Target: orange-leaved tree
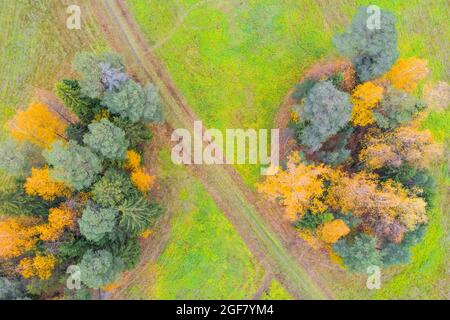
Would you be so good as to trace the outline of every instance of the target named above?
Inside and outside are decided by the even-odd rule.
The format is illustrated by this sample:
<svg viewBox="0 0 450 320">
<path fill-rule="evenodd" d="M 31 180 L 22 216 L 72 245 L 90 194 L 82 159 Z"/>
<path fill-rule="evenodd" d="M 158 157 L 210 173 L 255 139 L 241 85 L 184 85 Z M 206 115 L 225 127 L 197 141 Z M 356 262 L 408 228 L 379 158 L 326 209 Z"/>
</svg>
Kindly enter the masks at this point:
<svg viewBox="0 0 450 320">
<path fill-rule="evenodd" d="M 350 232 L 350 229 L 343 220 L 339 219 L 335 219 L 335 220 L 327 222 L 323 225 L 319 232 L 320 232 L 320 236 L 321 238 L 324 242 L 332 244 L 337 242 L 340 238 L 346 235 Z"/>
<path fill-rule="evenodd" d="M 9 123 L 9 128 L 13 137 L 20 141 L 28 141 L 44 148 L 48 148 L 56 139 L 65 139 L 65 132 L 66 124 L 49 110 L 45 104 L 39 103 L 31 103 L 27 109 L 23 111 L 19 111 Z"/>
<path fill-rule="evenodd" d="M 148 174 L 141 168 L 140 168 L 136 170 L 134 170 L 131 174 L 131 180 L 132 182 L 138 189 L 139 190 L 144 193 L 150 190 L 152 187 L 154 183 L 155 179 L 155 177 Z"/>
<path fill-rule="evenodd" d="M 314 213 L 323 213 L 327 208 L 323 201 L 323 195 L 325 190 L 324 179 L 330 169 L 322 165 L 306 165 L 299 160 L 298 156 L 293 155 L 288 161 L 286 170 L 280 170 L 276 175 L 270 176 L 262 183 L 257 185 L 258 191 L 267 195 L 274 200 L 279 199 L 281 204 L 285 206 L 285 212 L 288 220 L 295 221 L 300 218 L 309 210 Z"/>
<path fill-rule="evenodd" d="M 415 90 L 420 80 L 422 80 L 428 76 L 429 72 L 427 65 L 427 60 L 421 59 L 414 57 L 404 59 L 400 59 L 395 63 L 391 69 L 385 76 L 391 83 L 395 88 L 411 93 Z"/>
<path fill-rule="evenodd" d="M 9 218 L 0 220 L 0 258 L 6 259 L 15 258 L 32 249 L 35 245 L 38 239 L 37 236 L 37 231 L 33 225 L 35 221 L 28 218 L 19 217 L 15 218 Z"/>
</svg>

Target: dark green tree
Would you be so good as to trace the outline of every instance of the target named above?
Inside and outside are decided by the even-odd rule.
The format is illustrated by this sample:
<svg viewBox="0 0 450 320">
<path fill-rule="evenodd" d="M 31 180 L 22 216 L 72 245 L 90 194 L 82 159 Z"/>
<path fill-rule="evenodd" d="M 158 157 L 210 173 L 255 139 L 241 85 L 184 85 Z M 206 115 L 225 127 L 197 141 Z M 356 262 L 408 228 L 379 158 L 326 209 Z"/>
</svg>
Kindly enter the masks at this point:
<svg viewBox="0 0 450 320">
<path fill-rule="evenodd" d="M 321 81 L 314 85 L 309 91 L 304 103 L 295 109 L 299 114 L 302 124 L 301 129 L 297 134 L 301 144 L 305 146 L 312 151 L 318 150 L 327 139 L 339 132 L 342 128 L 346 126 L 350 119 L 351 115 L 352 106 L 350 102 L 350 98 L 348 94 L 338 90 L 334 86 L 330 81 Z"/>
<path fill-rule="evenodd" d="M 77 190 L 82 190 L 94 183 L 102 169 L 102 164 L 100 160 L 89 148 L 78 145 L 75 141 L 71 141 L 65 146 L 61 141 L 57 141 L 52 144 L 52 148 L 43 152 L 44 157 L 51 168 L 50 173 L 54 179 L 65 183 L 69 186 Z"/>
<path fill-rule="evenodd" d="M 350 271 L 365 273 L 368 267 L 373 265 L 378 266 L 382 265 L 381 257 L 379 252 L 376 248 L 376 238 L 361 233 L 357 235 L 352 239 L 343 238 L 333 245 L 333 248 L 338 255 L 342 258 L 345 264 Z"/>
<path fill-rule="evenodd" d="M 127 80 L 120 85 L 118 89 L 106 91 L 102 103 L 106 106 L 111 113 L 120 115 L 120 116 L 128 119 L 134 123 L 139 121 L 148 122 L 162 122 L 162 108 L 157 88 L 154 85 L 150 84 L 144 88 L 132 80 Z"/>
<path fill-rule="evenodd" d="M 387 11 L 381 10 L 379 18 L 381 19 L 376 22 L 376 16 L 372 12 L 368 12 L 368 7 L 360 7 L 354 17 L 351 25 L 345 33 L 335 36 L 334 43 L 340 53 L 350 57 L 355 68 L 359 79 L 362 82 L 378 77 L 388 71 L 398 58 L 397 43 L 397 34 L 395 26 L 395 17 Z"/>
<path fill-rule="evenodd" d="M 112 232 L 117 223 L 118 213 L 116 209 L 110 208 L 102 208 L 97 205 L 91 202 L 83 211 L 82 217 L 78 221 L 80 232 L 84 237 L 90 241 L 97 242 L 101 241 L 107 234 Z"/>
<path fill-rule="evenodd" d="M 142 196 L 126 199 L 124 203 L 120 204 L 117 208 L 120 213 L 121 213 L 120 226 L 126 230 L 129 234 L 137 235 L 142 232 L 153 224 L 156 219 L 160 215 L 162 210 L 156 203 L 150 202 Z"/>
<path fill-rule="evenodd" d="M 121 128 L 117 127 L 107 119 L 103 118 L 98 122 L 94 122 L 88 125 L 89 131 L 88 133 L 84 135 L 83 142 L 93 150 L 99 153 L 104 157 L 111 160 L 119 160 L 124 159 L 129 143 L 126 139 L 125 132 Z"/>
<path fill-rule="evenodd" d="M 92 190 L 93 200 L 103 207 L 116 207 L 124 202 L 127 198 L 132 198 L 138 195 L 138 192 L 130 180 L 128 175 L 125 172 L 114 169 L 109 169 L 99 181 L 95 183 Z"/>
<path fill-rule="evenodd" d="M 79 265 L 81 281 L 90 288 L 97 289 L 113 282 L 122 268 L 122 262 L 113 256 L 109 250 L 96 250 L 98 251 L 88 250 L 84 255 Z"/>
<path fill-rule="evenodd" d="M 100 100 L 96 99 L 92 99 L 81 95 L 81 88 L 77 80 L 69 80 L 65 79 L 67 80 L 63 80 L 57 84 L 56 89 L 57 96 L 63 101 L 64 105 L 70 109 L 80 120 L 84 124 L 88 124 L 94 119 L 95 115 L 99 113 L 104 109 L 100 104 Z"/>
</svg>

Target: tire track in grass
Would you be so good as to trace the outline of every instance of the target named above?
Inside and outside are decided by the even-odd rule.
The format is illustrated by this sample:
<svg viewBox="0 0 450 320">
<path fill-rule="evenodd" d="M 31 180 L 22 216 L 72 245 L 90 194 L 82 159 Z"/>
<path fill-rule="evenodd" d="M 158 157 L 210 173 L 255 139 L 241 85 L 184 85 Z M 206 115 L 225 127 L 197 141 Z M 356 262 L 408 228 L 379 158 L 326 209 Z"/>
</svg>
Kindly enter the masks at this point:
<svg viewBox="0 0 450 320">
<path fill-rule="evenodd" d="M 277 277 L 294 297 L 304 299 L 326 299 L 332 296 L 328 293 L 311 263 L 311 255 L 317 256 L 313 263 L 323 264 L 327 268 L 332 268 L 323 257 L 319 257 L 311 252 L 293 233 L 288 222 L 282 220 L 279 208 L 265 201 L 246 188 L 240 177 L 232 166 L 214 165 L 193 166 L 191 172 L 200 179 L 219 207 L 233 224 L 247 245 L 265 268 Z M 135 72 L 137 77 L 144 83 L 150 81 L 159 87 L 161 96 L 165 109 L 166 122 L 173 128 L 185 128 L 192 132 L 193 122 L 198 119 L 176 88 L 166 70 L 153 53 L 128 12 L 125 3 L 119 0 L 101 0 L 88 4 L 99 20 L 113 47 L 122 54 L 128 66 Z M 170 145 L 169 136 L 166 141 Z"/>
</svg>

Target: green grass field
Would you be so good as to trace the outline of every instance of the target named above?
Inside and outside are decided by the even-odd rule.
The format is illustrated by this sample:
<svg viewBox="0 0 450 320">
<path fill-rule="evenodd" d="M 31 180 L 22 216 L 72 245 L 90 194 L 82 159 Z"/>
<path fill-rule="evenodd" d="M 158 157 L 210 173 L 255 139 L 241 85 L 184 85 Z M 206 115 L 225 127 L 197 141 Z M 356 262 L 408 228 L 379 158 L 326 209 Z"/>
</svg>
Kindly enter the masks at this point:
<svg viewBox="0 0 450 320">
<path fill-rule="evenodd" d="M 197 114 L 208 127 L 223 129 L 228 128 L 272 128 L 274 115 L 287 92 L 301 76 L 303 71 L 320 58 L 335 54 L 331 39 L 333 34 L 342 30 L 350 21 L 353 14 L 359 4 L 377 4 L 397 14 L 400 52 L 405 57 L 416 55 L 429 60 L 435 79 L 449 80 L 448 59 L 448 41 L 441 41 L 441 37 L 450 38 L 448 23 L 450 11 L 446 1 L 326 1 L 314 2 L 306 0 L 211 1 L 175 0 L 162 1 L 148 0 L 127 0 L 136 19 L 156 52 L 166 64 L 176 84 Z M 238 169 L 250 187 L 260 178 L 257 166 L 239 166 Z"/>
<path fill-rule="evenodd" d="M 103 39 L 87 11 L 81 30 L 67 30 L 66 25 L 66 7 L 59 0 L 38 0 L 34 1 L 20 0 L 16 1 L 0 0 L 0 24 L 1 28 L 0 37 L 0 97 L 0 141 L 8 135 L 4 125 L 12 116 L 17 108 L 25 107 L 31 102 L 34 88 L 52 90 L 58 78 L 69 75 L 70 69 L 70 62 L 75 52 L 85 49 L 98 50 L 105 48 Z M 5 174 L 0 172 L 1 182 L 6 180 Z M 71 1 L 71 3 L 79 3 L 81 1 Z"/>
<path fill-rule="evenodd" d="M 268 289 L 264 292 L 260 298 L 262 300 L 291 300 L 293 299 L 291 295 L 287 292 L 277 280 L 272 280 L 270 284 Z"/>
<path fill-rule="evenodd" d="M 427 59 L 432 70 L 432 78 L 446 81 L 450 80 L 450 74 L 448 57 L 450 32 L 448 25 L 450 10 L 448 2 L 444 0 L 431 1 L 324 1 L 318 2 L 291 0 L 283 1 L 270 0 L 254 1 L 215 1 L 169 0 L 164 2 L 149 0 L 127 0 L 129 6 L 154 50 L 167 66 L 176 84 L 191 106 L 207 126 L 221 129 L 230 128 L 269 128 L 280 104 L 287 91 L 301 76 L 303 71 L 320 58 L 332 56 L 336 54 L 331 42 L 332 35 L 343 30 L 359 5 L 375 4 L 394 13 L 397 18 L 400 56 L 405 57 L 415 56 Z M 336 291 L 336 296 L 357 298 L 370 296 L 380 299 L 412 296 L 431 297 L 442 297 L 443 292 L 434 289 L 445 275 L 445 249 L 444 242 L 446 218 L 441 208 L 445 208 L 446 193 L 437 198 L 438 207 L 430 213 L 430 227 L 424 242 L 415 248 L 412 261 L 407 267 L 388 271 L 389 277 L 384 281 L 383 288 L 376 293 L 362 292 L 353 285 L 345 286 Z M 441 114 L 432 112 L 424 124 L 441 142 L 448 136 L 448 112 Z M 238 169 L 246 182 L 251 188 L 260 177 L 257 166 L 239 166 Z M 447 167 L 436 168 L 436 175 L 444 191 L 448 182 Z"/>
<path fill-rule="evenodd" d="M 158 299 L 251 299 L 259 287 L 264 272 L 231 224 L 217 207 L 200 182 L 189 174 L 185 168 L 172 164 L 169 151 L 164 150 L 160 153 L 158 178 L 161 182 L 163 188 L 171 188 L 170 201 L 167 205 L 173 216 L 170 223 L 170 234 L 163 250 L 156 263 L 149 263 L 137 281 L 128 290 L 129 298 Z"/>
</svg>

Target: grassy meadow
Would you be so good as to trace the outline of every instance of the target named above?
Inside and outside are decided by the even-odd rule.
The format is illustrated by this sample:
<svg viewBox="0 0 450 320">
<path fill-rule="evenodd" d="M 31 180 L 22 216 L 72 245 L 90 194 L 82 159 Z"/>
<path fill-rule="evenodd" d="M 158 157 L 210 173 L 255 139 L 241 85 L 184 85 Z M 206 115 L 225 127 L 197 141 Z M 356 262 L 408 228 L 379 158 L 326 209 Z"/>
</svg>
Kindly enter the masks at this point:
<svg viewBox="0 0 450 320">
<path fill-rule="evenodd" d="M 448 25 L 450 10 L 448 2 L 444 0 L 363 1 L 357 0 L 330 1 L 274 0 L 245 1 L 169 0 L 164 2 L 153 0 L 126 0 L 133 14 L 154 50 L 166 65 L 177 86 L 196 113 L 209 128 L 269 128 L 273 126 L 273 119 L 283 98 L 308 67 L 319 59 L 337 55 L 331 41 L 334 33 L 341 32 L 350 23 L 352 15 L 360 5 L 375 4 L 394 13 L 397 18 L 400 57 L 416 56 L 428 60 L 433 80 L 449 81 L 450 75 L 448 53 L 449 49 L 450 29 Z M 387 271 L 382 289 L 376 292 L 361 292 L 360 288 L 342 283 L 335 295 L 349 298 L 370 297 L 380 299 L 410 297 L 445 297 L 445 291 L 435 289 L 446 286 L 445 278 L 446 248 L 444 244 L 447 219 L 443 212 L 446 207 L 448 182 L 448 166 L 443 166 L 435 169 L 441 192 L 436 199 L 436 207 L 430 214 L 430 226 L 424 242 L 414 248 L 412 262 L 406 267 Z M 433 111 L 423 125 L 432 131 L 437 140 L 444 141 L 448 136 L 448 111 Z M 252 187 L 260 178 L 257 166 L 239 166 L 238 169 L 248 186 Z"/>
<path fill-rule="evenodd" d="M 166 204 L 167 208 L 173 215 L 169 227 L 169 235 L 160 256 L 153 262 L 148 263 L 137 276 L 138 280 L 131 284 L 127 291 L 126 296 L 133 299 L 251 299 L 256 292 L 262 280 L 264 272 L 229 221 L 228 221 L 198 180 L 190 175 L 186 168 L 171 163 L 169 150 L 162 150 L 159 155 L 159 161 L 158 177 L 161 181 L 161 187 L 165 190 L 169 190 Z"/>
<path fill-rule="evenodd" d="M 396 14 L 400 52 L 403 57 L 416 56 L 428 59 L 435 79 L 450 80 L 448 55 L 450 32 L 448 25 L 450 14 L 448 2 L 444 0 L 434 1 L 360 1 L 256 0 L 243 1 L 237 0 L 168 0 L 163 2 L 156 0 L 127 0 L 129 6 L 151 45 L 167 66 L 174 81 L 198 116 L 209 128 L 271 128 L 278 108 L 287 92 L 301 76 L 304 70 L 319 59 L 336 54 L 332 44 L 332 36 L 350 23 L 353 14 L 359 5 L 376 4 Z M 257 166 L 239 166 L 238 169 L 249 186 L 253 186 L 260 176 Z"/>
</svg>

